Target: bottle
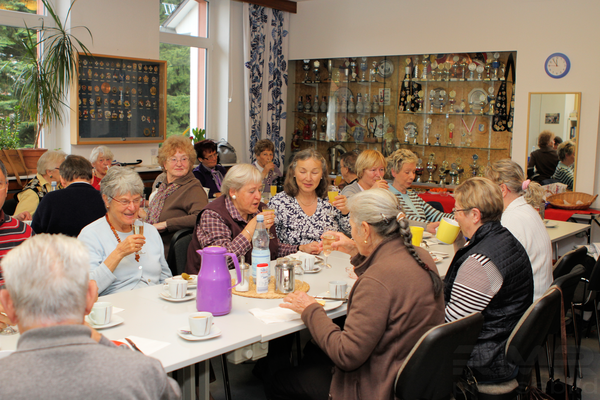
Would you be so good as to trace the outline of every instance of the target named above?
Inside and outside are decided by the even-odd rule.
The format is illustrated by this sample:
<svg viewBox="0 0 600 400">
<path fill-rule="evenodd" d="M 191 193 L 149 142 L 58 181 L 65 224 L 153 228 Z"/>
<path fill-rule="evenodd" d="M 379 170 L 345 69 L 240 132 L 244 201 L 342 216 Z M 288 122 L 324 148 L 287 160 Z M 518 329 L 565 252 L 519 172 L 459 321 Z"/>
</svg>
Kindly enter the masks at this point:
<svg viewBox="0 0 600 400">
<path fill-rule="evenodd" d="M 311 96 L 309 95 L 307 95 L 305 101 L 304 108 L 304 112 L 311 112 Z"/>
<path fill-rule="evenodd" d="M 347 105 L 347 111 L 350 113 L 354 113 L 356 109 L 355 107 L 354 98 L 351 94 L 349 101 Z"/>
<path fill-rule="evenodd" d="M 261 263 L 257 265 L 256 272 L 257 276 L 256 281 L 256 293 L 267 293 L 268 289 L 270 276 L 269 271 L 269 263 Z"/>
<path fill-rule="evenodd" d="M 364 107 L 362 101 L 362 97 L 361 93 L 358 93 L 357 96 L 357 101 L 356 106 L 355 108 L 357 113 L 361 113 L 364 111 Z"/>
<path fill-rule="evenodd" d="M 323 98 L 322 102 L 320 106 L 320 111 L 323 113 L 327 112 L 327 97 L 325 96 L 323 96 Z"/>
<path fill-rule="evenodd" d="M 245 263 L 245 257 L 241 256 L 239 260 L 240 272 L 241 272 L 242 280 L 235 288 L 236 291 L 241 292 L 245 292 L 249 290 L 249 276 L 250 274 L 249 265 Z"/>
<path fill-rule="evenodd" d="M 379 103 L 378 96 L 376 95 L 373 96 L 373 101 L 372 106 L 371 108 L 373 113 L 378 113 L 379 111 Z"/>
<path fill-rule="evenodd" d="M 51 191 L 56 191 L 57 189 L 57 183 L 56 181 L 52 181 L 51 184 Z"/>
<path fill-rule="evenodd" d="M 251 255 L 252 257 L 252 275 L 256 281 L 257 275 L 257 265 L 263 263 L 269 264 L 270 260 L 269 237 L 264 224 L 264 215 L 257 215 L 257 224 L 253 235 L 252 242 L 253 247 Z"/>
<path fill-rule="evenodd" d="M 318 96 L 315 96 L 315 99 L 312 107 L 312 111 L 316 113 L 320 110 L 319 109 Z"/>
<path fill-rule="evenodd" d="M 371 105 L 369 99 L 369 95 L 366 93 L 365 92 L 364 99 L 364 112 L 366 113 L 370 113 L 371 111 Z"/>
<path fill-rule="evenodd" d="M 303 104 L 303 100 L 302 96 L 299 96 L 299 98 L 297 108 L 298 113 L 299 112 L 303 112 L 304 108 Z"/>
</svg>

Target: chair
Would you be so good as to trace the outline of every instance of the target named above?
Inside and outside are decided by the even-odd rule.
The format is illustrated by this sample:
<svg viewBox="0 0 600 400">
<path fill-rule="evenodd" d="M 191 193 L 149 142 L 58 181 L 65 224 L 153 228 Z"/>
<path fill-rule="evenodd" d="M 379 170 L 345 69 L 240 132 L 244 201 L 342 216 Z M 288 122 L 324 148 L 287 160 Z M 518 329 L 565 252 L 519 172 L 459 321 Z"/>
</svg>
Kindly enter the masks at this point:
<svg viewBox="0 0 600 400">
<path fill-rule="evenodd" d="M 575 266 L 583 263 L 587 254 L 587 249 L 584 245 L 578 248 L 570 251 L 564 254 L 555 264 L 553 268 L 553 276 L 554 280 L 570 272 L 573 268 Z"/>
<path fill-rule="evenodd" d="M 415 345 L 398 371 L 395 383 L 395 393 L 398 398 L 404 400 L 436 400 L 447 399 L 451 396 L 455 379 L 461 375 L 479 335 L 483 322 L 483 317 L 481 313 L 475 313 L 455 321 L 437 326 L 425 333 Z"/>
<path fill-rule="evenodd" d="M 184 272 L 187 260 L 187 251 L 193 235 L 193 229 L 181 229 L 174 234 L 171 240 L 169 251 L 167 258 L 167 262 L 172 272 L 173 276 L 179 275 Z"/>
<path fill-rule="evenodd" d="M 15 211 L 18 204 L 16 197 L 14 198 L 5 200 L 4 204 L 2 208 L 6 215 L 10 215 L 13 216 Z"/>
<path fill-rule="evenodd" d="M 443 206 L 440 202 L 434 201 L 428 201 L 427 203 L 434 208 L 439 211 L 443 213 L 445 212 Z"/>
<path fill-rule="evenodd" d="M 554 317 L 559 313 L 561 302 L 560 291 L 552 285 L 546 293 L 532 304 L 521 318 L 513 330 L 507 342 L 505 349 L 506 359 L 519 367 L 518 377 L 511 381 L 495 384 L 478 384 L 478 400 L 487 400 L 512 399 L 527 391 L 531 378 L 531 372 L 536 362 L 539 349 L 543 344 Z"/>
</svg>

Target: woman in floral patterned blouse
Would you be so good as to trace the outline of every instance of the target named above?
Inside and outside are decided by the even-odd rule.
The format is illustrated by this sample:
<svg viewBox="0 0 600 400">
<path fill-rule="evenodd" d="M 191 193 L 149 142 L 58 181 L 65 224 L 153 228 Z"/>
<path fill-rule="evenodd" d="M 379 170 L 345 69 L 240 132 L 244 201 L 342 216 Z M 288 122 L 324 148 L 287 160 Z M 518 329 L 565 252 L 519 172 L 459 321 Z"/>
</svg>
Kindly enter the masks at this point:
<svg viewBox="0 0 600 400">
<path fill-rule="evenodd" d="M 269 203 L 269 208 L 274 209 L 276 214 L 275 223 L 278 238 L 281 242 L 296 245 L 319 241 L 323 232 L 330 230 L 348 233 L 350 229 L 348 217 L 347 198 L 342 195 L 338 195 L 333 203 L 327 201 L 328 184 L 327 177 L 327 165 L 323 157 L 313 149 L 307 149 L 297 153 L 288 169 L 284 185 L 284 191 L 273 197 Z"/>
</svg>

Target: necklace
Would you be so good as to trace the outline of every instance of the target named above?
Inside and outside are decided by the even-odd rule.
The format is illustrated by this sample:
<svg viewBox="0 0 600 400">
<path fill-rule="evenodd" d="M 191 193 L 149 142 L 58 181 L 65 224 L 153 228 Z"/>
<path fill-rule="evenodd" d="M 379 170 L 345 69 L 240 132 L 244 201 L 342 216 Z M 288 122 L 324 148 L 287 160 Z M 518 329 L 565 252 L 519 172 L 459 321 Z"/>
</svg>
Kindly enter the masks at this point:
<svg viewBox="0 0 600 400">
<path fill-rule="evenodd" d="M 105 217 L 118 243 L 121 243 L 121 241 L 118 235 L 116 230 L 110 222 L 108 216 L 108 214 L 106 214 Z M 139 262 L 140 256 L 139 254 L 135 254 L 135 258 L 136 262 Z"/>
<path fill-rule="evenodd" d="M 308 204 L 304 204 L 306 203 L 302 202 L 297 196 L 296 199 L 301 205 L 305 207 L 309 207 L 313 205 L 317 199 L 317 197 L 316 197 Z"/>
</svg>

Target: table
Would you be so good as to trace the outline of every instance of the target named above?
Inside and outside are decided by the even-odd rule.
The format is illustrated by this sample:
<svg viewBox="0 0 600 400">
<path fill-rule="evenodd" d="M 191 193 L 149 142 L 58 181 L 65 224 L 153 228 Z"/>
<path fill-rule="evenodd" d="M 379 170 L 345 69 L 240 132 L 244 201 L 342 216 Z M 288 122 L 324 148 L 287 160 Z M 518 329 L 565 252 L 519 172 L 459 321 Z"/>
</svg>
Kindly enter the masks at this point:
<svg viewBox="0 0 600 400">
<path fill-rule="evenodd" d="M 548 219 L 560 221 L 568 221 L 573 215 L 578 214 L 586 215 L 595 214 L 600 214 L 600 210 L 591 209 L 581 210 L 574 210 L 560 209 L 552 207 L 548 207 L 545 211 L 545 218 Z"/>
<path fill-rule="evenodd" d="M 109 301 L 116 307 L 125 309 L 118 314 L 126 321 L 120 325 L 99 331 L 106 337 L 113 340 L 120 339 L 132 335 L 169 343 L 170 345 L 150 355 L 161 361 L 166 371 L 183 370 L 182 389 L 184 399 L 195 399 L 195 381 L 194 364 L 202 362 L 200 370 L 200 398 L 209 399 L 209 359 L 254 343 L 268 341 L 304 329 L 305 325 L 299 320 L 270 324 L 265 324 L 247 311 L 257 307 L 265 309 L 275 307 L 280 303 L 282 299 L 254 299 L 234 295 L 232 311 L 227 315 L 214 318 L 214 324 L 222 330 L 222 336 L 211 340 L 190 342 L 180 338 L 175 331 L 181 327 L 188 325 L 188 315 L 196 310 L 196 301 L 169 302 L 158 297 L 163 285 L 159 285 L 141 289 L 102 296 L 100 301 Z M 354 280 L 349 278 L 345 268 L 350 265 L 350 256 L 339 252 L 334 252 L 329 258 L 330 269 L 324 269 L 316 274 L 305 274 L 297 278 L 310 284 L 309 294 L 315 295 L 328 290 L 328 281 L 333 280 L 346 280 L 350 286 L 354 284 Z M 19 335 L 0 336 L 0 349 L 5 350 L 15 349 Z M 346 314 L 346 303 L 340 307 L 327 313 L 332 319 Z"/>
</svg>

